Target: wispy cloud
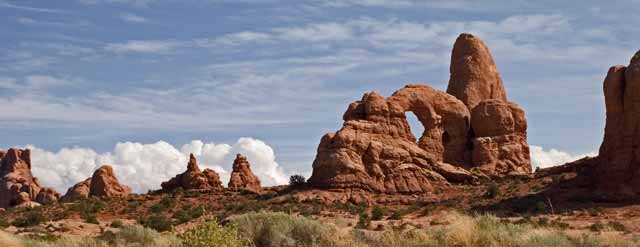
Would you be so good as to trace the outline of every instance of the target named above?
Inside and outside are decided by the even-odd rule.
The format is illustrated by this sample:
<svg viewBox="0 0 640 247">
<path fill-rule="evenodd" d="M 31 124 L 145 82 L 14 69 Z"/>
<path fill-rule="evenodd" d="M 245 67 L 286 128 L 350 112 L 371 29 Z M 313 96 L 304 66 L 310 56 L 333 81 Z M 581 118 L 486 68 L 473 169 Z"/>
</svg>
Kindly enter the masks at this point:
<svg viewBox="0 0 640 247">
<path fill-rule="evenodd" d="M 130 13 L 123 13 L 118 16 L 121 20 L 122 20 L 126 22 L 137 23 L 145 23 L 149 22 L 147 18 L 137 15 Z"/>
<path fill-rule="evenodd" d="M 106 45 L 105 49 L 112 52 L 121 53 L 127 53 L 131 52 L 136 53 L 158 53 L 162 54 L 171 52 L 180 47 L 185 45 L 184 43 L 176 41 L 170 40 L 132 40 L 122 43 L 114 43 Z"/>
<path fill-rule="evenodd" d="M 34 12 L 51 13 L 65 13 L 66 11 L 58 9 L 48 8 L 41 8 L 18 5 L 13 4 L 2 1 L 0 1 L 0 7 L 16 9 L 26 11 Z"/>
</svg>

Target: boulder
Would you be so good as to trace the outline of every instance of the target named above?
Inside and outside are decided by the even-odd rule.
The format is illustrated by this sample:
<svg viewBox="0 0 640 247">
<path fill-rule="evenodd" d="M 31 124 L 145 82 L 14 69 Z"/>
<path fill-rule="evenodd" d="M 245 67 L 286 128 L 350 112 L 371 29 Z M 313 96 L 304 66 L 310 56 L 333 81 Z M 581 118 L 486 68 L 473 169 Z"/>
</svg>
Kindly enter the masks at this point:
<svg viewBox="0 0 640 247">
<path fill-rule="evenodd" d="M 69 202 L 81 199 L 88 198 L 89 196 L 90 187 L 91 183 L 91 178 L 87 178 L 87 179 L 74 185 L 68 189 L 66 193 L 61 199 L 61 201 L 65 202 Z"/>
<path fill-rule="evenodd" d="M 246 157 L 238 153 L 233 164 L 233 168 L 228 186 L 229 190 L 246 190 L 256 192 L 260 192 L 261 187 L 260 185 L 260 181 L 256 175 L 252 172 L 249 164 Z"/>
<path fill-rule="evenodd" d="M 610 68 L 603 84 L 606 109 L 606 123 L 604 133 L 604 138 L 599 151 L 599 163 L 594 174 L 598 174 L 594 181 L 598 191 L 613 199 L 625 200 L 629 198 L 640 198 L 640 128 L 637 128 L 640 124 L 640 50 L 631 60 L 628 66 L 617 65 Z"/>
<path fill-rule="evenodd" d="M 32 206 L 38 205 L 41 203 L 49 203 L 58 200 L 59 194 L 50 188 L 42 188 L 37 178 L 32 175 L 31 168 L 30 149 L 24 149 L 24 150 L 12 148 L 5 152 L 1 152 L 0 171 L 0 208 L 7 208 L 13 206 L 24 204 L 28 204 Z"/>
<path fill-rule="evenodd" d="M 471 34 L 463 33 L 456 39 L 452 53 L 450 68 L 450 79 L 446 92 L 461 100 L 469 109 L 473 109 L 477 104 L 484 100 L 491 99 L 506 101 L 506 92 L 503 85 L 502 80 L 489 49 L 481 39 Z"/>
<path fill-rule="evenodd" d="M 219 189 L 223 189 L 221 180 L 218 174 L 214 171 L 210 169 L 206 169 L 203 171 L 201 171 L 197 163 L 195 156 L 191 153 L 189 162 L 187 165 L 187 169 L 184 173 L 180 174 L 161 184 L 162 190 L 166 192 L 170 192 L 178 188 L 182 188 L 186 190 L 202 190 Z"/>
<path fill-rule="evenodd" d="M 131 194 L 131 190 L 128 186 L 120 184 L 113 171 L 113 168 L 109 165 L 104 165 L 97 170 L 96 170 L 91 178 L 89 193 L 90 196 L 111 198 L 112 197 L 125 197 Z"/>
<path fill-rule="evenodd" d="M 531 173 L 531 167 L 529 147 L 527 143 L 527 133 L 526 135 L 527 124 L 524 111 L 517 105 L 511 102 L 496 100 L 487 100 L 479 102 L 471 113 L 471 123 L 473 134 L 472 160 L 475 168 L 479 169 L 484 173 L 490 176 L 511 175 L 527 175 Z"/>
</svg>

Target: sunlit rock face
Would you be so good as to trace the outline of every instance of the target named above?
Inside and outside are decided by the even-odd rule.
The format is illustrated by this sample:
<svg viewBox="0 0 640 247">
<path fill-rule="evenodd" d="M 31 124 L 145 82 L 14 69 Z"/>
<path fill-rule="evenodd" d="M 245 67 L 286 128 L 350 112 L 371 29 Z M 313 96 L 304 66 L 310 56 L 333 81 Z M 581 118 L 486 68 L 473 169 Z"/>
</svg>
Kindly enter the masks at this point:
<svg viewBox="0 0 640 247">
<path fill-rule="evenodd" d="M 469 182 L 481 177 L 495 177 L 511 175 L 528 175 L 532 170 L 526 138 L 526 118 L 523 110 L 514 103 L 508 101 L 498 72 L 488 49 L 480 39 L 470 34 L 462 34 L 457 40 L 452 53 L 451 77 L 447 93 L 437 90 L 426 85 L 412 84 L 400 89 L 387 98 L 375 92 L 365 93 L 361 100 L 351 103 L 343 115 L 344 125 L 339 131 L 327 134 L 321 139 L 313 165 L 313 172 L 309 182 L 312 186 L 326 188 L 359 188 L 372 191 L 391 193 L 415 193 L 432 191 L 435 187 L 454 182 Z M 425 129 L 419 139 L 412 135 L 406 117 L 406 112 L 414 113 Z"/>
</svg>

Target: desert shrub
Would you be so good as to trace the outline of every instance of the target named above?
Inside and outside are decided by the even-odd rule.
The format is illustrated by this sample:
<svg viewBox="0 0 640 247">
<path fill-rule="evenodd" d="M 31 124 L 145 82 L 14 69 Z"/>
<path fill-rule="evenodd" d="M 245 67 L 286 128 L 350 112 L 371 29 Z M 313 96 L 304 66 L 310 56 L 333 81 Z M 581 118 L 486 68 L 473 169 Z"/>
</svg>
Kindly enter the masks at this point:
<svg viewBox="0 0 640 247">
<path fill-rule="evenodd" d="M 484 196 L 487 198 L 491 199 L 497 197 L 499 194 L 499 185 L 496 183 L 491 183 L 487 185 Z"/>
<path fill-rule="evenodd" d="M 105 208 L 105 203 L 100 200 L 96 198 L 87 198 L 78 201 L 71 206 L 70 210 L 75 211 L 79 213 L 82 219 L 84 219 L 86 223 L 98 224 L 97 215 L 98 212 Z"/>
<path fill-rule="evenodd" d="M 28 227 L 38 225 L 48 220 L 46 216 L 44 214 L 40 209 L 29 209 L 31 210 L 24 212 L 21 216 L 16 218 L 11 224 L 17 227 Z"/>
<path fill-rule="evenodd" d="M 226 226 L 224 227 L 220 226 L 216 220 L 212 219 L 195 228 L 185 232 L 179 236 L 184 247 L 234 247 L 251 246 L 251 243 L 247 240 L 240 239 L 237 228 L 233 225 Z"/>
<path fill-rule="evenodd" d="M 401 220 L 403 217 L 404 216 L 401 210 L 396 210 L 394 211 L 393 211 L 389 218 L 389 219 L 394 220 Z"/>
<path fill-rule="evenodd" d="M 238 231 L 241 237 L 250 241 L 256 246 L 272 247 L 287 246 L 336 246 L 334 239 L 335 235 L 335 228 L 317 221 L 300 216 L 295 216 L 282 213 L 275 213 L 259 212 L 257 213 L 250 213 L 242 215 L 232 220 L 232 223 L 238 227 Z"/>
<path fill-rule="evenodd" d="M 157 203 L 153 205 L 149 208 L 151 212 L 156 213 L 160 213 L 168 210 L 174 207 L 175 205 L 175 199 L 167 196 L 165 196 Z"/>
<path fill-rule="evenodd" d="M 376 220 L 381 220 L 386 212 L 387 211 L 383 208 L 376 206 L 372 209 L 371 216 L 371 220 L 378 221 Z"/>
<path fill-rule="evenodd" d="M 180 210 L 173 214 L 173 218 L 177 220 L 176 224 L 182 224 L 190 221 L 190 220 L 198 218 L 205 214 L 205 210 L 203 206 L 193 207 L 191 207 L 187 205 Z"/>
<path fill-rule="evenodd" d="M 115 220 L 111 222 L 110 226 L 113 228 L 121 228 L 125 225 L 124 224 L 121 220 Z"/>
<path fill-rule="evenodd" d="M 298 188 L 304 186 L 306 183 L 306 179 L 304 176 L 300 175 L 291 175 L 289 181 L 289 186 L 293 188 Z"/>
<path fill-rule="evenodd" d="M 356 228 L 363 229 L 367 229 L 371 224 L 371 220 L 368 214 L 367 213 L 363 213 L 359 215 L 359 217 L 358 221 L 356 225 Z"/>
<path fill-rule="evenodd" d="M 145 247 L 180 247 L 180 241 L 174 236 L 170 235 L 164 236 L 160 235 L 157 231 L 137 225 L 133 225 L 131 226 L 126 226 L 116 233 L 102 236 L 101 240 L 106 241 L 109 246 L 115 246 L 132 247 L 136 246 Z"/>
<path fill-rule="evenodd" d="M 166 217 L 164 215 L 158 214 L 154 214 L 146 218 L 140 218 L 138 219 L 138 223 L 144 226 L 157 231 L 162 232 L 166 231 L 171 230 L 172 224 L 170 220 Z"/>
</svg>

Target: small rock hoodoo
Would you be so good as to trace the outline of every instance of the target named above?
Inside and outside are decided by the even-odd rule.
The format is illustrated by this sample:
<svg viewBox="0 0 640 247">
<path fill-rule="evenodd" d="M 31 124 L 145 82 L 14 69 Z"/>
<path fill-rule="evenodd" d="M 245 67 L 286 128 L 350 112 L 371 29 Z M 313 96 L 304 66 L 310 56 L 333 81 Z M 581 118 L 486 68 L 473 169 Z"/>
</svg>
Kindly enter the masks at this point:
<svg viewBox="0 0 640 247">
<path fill-rule="evenodd" d="M 260 181 L 256 175 L 252 171 L 246 157 L 238 153 L 233 164 L 230 180 L 227 187 L 231 190 L 246 190 L 256 192 L 260 192 L 261 186 Z"/>
<path fill-rule="evenodd" d="M 186 190 L 199 190 L 222 189 L 222 183 L 218 174 L 214 171 L 210 169 L 204 169 L 204 171 L 201 171 L 198 165 L 196 158 L 194 154 L 190 154 L 190 159 L 187 165 L 187 169 L 184 173 L 180 174 L 161 184 L 162 190 L 166 192 L 172 191 L 178 188 L 182 188 Z"/>
<path fill-rule="evenodd" d="M 489 50 L 481 39 L 469 34 L 461 34 L 456 41 L 452 52 L 451 75 L 447 93 L 437 90 L 425 85 L 408 85 L 386 98 L 374 92 L 364 94 L 361 100 L 350 104 L 343 117 L 344 123 L 342 129 L 335 133 L 328 133 L 321 139 L 313 165 L 313 172 L 309 182 L 313 186 L 323 188 L 359 188 L 371 191 L 391 193 L 408 193 L 432 191 L 434 186 L 451 182 L 463 182 L 473 180 L 480 176 L 498 177 L 531 174 L 531 166 L 526 135 L 527 124 L 524 111 L 516 104 L 508 101 L 501 79 Z M 417 140 L 411 133 L 405 114 L 409 111 L 413 112 L 424 127 L 424 133 Z"/>
</svg>

